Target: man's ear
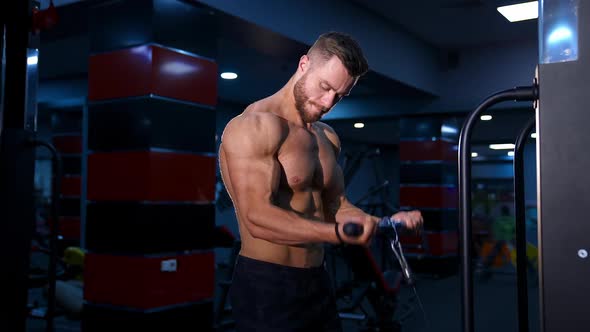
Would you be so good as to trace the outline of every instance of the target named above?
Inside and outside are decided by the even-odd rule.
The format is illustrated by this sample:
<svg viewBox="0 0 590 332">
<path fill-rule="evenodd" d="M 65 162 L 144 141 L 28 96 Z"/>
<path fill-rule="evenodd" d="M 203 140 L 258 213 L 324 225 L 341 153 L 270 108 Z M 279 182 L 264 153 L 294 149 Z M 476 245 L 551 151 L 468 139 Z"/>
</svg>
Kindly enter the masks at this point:
<svg viewBox="0 0 590 332">
<path fill-rule="evenodd" d="M 308 56 L 309 55 L 302 55 L 299 61 L 298 67 L 298 71 L 300 71 L 303 73 L 305 73 L 308 69 L 310 65 L 310 60 Z"/>
</svg>

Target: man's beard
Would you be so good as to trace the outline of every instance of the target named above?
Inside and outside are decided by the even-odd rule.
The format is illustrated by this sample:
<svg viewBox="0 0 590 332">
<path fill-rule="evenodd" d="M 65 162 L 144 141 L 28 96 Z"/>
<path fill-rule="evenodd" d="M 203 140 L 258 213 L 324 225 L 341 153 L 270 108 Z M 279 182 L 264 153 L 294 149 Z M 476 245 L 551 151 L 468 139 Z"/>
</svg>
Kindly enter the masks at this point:
<svg viewBox="0 0 590 332">
<path fill-rule="evenodd" d="M 305 74 L 295 83 L 293 92 L 295 101 L 295 106 L 300 116 L 305 123 L 312 123 L 318 121 L 325 112 L 324 108 L 316 104 L 312 104 L 307 96 L 306 96 L 304 88 L 307 74 Z M 322 112 L 318 115 L 306 111 L 306 106 L 314 106 L 318 107 Z"/>
</svg>

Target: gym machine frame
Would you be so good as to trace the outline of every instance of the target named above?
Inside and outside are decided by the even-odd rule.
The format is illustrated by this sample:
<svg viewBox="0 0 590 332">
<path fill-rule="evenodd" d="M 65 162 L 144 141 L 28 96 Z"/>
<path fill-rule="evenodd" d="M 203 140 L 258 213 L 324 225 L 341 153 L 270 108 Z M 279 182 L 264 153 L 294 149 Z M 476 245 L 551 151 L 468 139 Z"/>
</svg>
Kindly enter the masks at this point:
<svg viewBox="0 0 590 332">
<path fill-rule="evenodd" d="M 517 87 L 499 92 L 485 99 L 475 110 L 468 114 L 460 134 L 458 148 L 459 158 L 458 169 L 459 173 L 460 221 L 460 244 L 461 270 L 462 322 L 462 331 L 467 332 L 474 332 L 474 314 L 473 293 L 471 236 L 472 232 L 471 214 L 471 141 L 472 131 L 481 113 L 494 105 L 506 101 L 535 101 L 538 97 L 538 88 L 536 82 L 532 86 L 522 87 Z M 517 219 L 516 239 L 517 243 L 517 266 L 519 326 L 520 332 L 528 331 L 528 309 L 526 287 L 526 239 L 524 219 Z M 515 171 L 517 158 L 522 171 L 522 148 L 524 140 L 522 132 L 517 139 L 521 142 L 521 148 L 515 154 Z M 515 189 L 519 187 L 519 194 L 524 191 L 523 187 L 524 179 L 520 179 L 516 183 L 517 176 L 515 172 Z M 524 194 L 522 193 L 522 200 L 516 199 L 517 211 L 524 210 L 524 206 L 518 207 L 524 200 Z M 529 126 L 528 124 L 524 131 L 526 132 Z"/>
<path fill-rule="evenodd" d="M 574 0 L 541 0 L 539 4 L 539 59 L 533 87 L 501 92 L 484 101 L 465 124 L 460 139 L 460 198 L 462 266 L 462 305 L 463 331 L 473 332 L 473 301 L 471 273 L 470 234 L 470 170 L 469 147 L 470 129 L 481 110 L 503 100 L 539 100 L 535 104 L 536 130 L 537 134 L 536 151 L 538 225 L 540 326 L 542 332 L 566 331 L 587 331 L 590 323 L 586 305 L 590 289 L 588 281 L 588 217 L 587 210 L 590 194 L 590 172 L 590 157 L 586 152 L 590 143 L 586 134 L 589 117 L 587 106 L 588 82 L 590 68 L 590 1 Z M 527 135 L 522 132 L 517 141 L 515 155 L 515 187 L 517 214 L 517 239 L 522 237 L 524 209 L 523 205 L 521 148 Z M 524 311 L 527 292 L 521 285 L 524 280 L 522 273 L 519 277 L 519 327 L 521 332 L 526 332 L 528 312 Z M 524 269 L 525 256 L 524 243 L 517 244 L 517 269 Z M 532 119 L 523 130 L 527 131 L 532 124 Z"/>
</svg>

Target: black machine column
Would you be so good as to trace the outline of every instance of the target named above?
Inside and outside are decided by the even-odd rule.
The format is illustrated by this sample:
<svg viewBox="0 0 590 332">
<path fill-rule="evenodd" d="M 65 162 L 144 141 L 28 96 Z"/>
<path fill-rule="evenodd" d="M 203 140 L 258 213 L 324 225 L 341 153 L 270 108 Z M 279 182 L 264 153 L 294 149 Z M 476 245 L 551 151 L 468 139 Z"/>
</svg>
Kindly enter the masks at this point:
<svg viewBox="0 0 590 332">
<path fill-rule="evenodd" d="M 30 248 L 35 216 L 33 189 L 34 183 L 35 149 L 31 143 L 35 127 L 30 115 L 34 110 L 28 106 L 27 79 L 28 71 L 27 55 L 33 39 L 30 32 L 31 15 L 33 7 L 32 1 L 17 1 L 15 2 L 1 2 L 0 7 L 1 22 L 0 33 L 3 40 L 0 44 L 0 57 L 2 61 L 0 88 L 1 101 L 0 110 L 0 230 L 0 259 L 2 263 L 2 273 L 6 281 L 0 285 L 3 305 L 0 311 L 0 326 L 7 331 L 25 331 L 26 325 L 27 282 Z"/>
<path fill-rule="evenodd" d="M 588 331 L 590 327 L 590 317 L 588 309 L 588 300 L 590 293 L 590 220 L 588 208 L 590 204 L 590 164 L 588 126 L 590 122 L 590 111 L 588 107 L 588 95 L 590 88 L 590 1 L 580 0 L 545 0 L 542 4 L 539 20 L 540 44 L 540 63 L 538 73 L 540 99 L 536 110 L 537 124 L 537 174 L 539 219 L 539 244 L 541 331 L 550 332 L 564 331 L 575 332 Z"/>
</svg>

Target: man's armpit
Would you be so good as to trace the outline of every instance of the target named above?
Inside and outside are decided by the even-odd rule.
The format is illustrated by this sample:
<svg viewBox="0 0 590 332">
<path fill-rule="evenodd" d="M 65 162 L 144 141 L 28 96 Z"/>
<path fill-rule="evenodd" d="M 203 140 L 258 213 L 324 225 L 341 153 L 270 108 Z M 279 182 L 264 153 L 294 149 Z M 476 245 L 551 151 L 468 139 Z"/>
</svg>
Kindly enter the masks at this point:
<svg viewBox="0 0 590 332">
<path fill-rule="evenodd" d="M 329 198 L 324 201 L 324 207 L 325 215 L 330 217 L 330 219 L 334 219 L 336 214 L 340 208 L 341 204 L 340 199 L 336 198 Z"/>
</svg>

